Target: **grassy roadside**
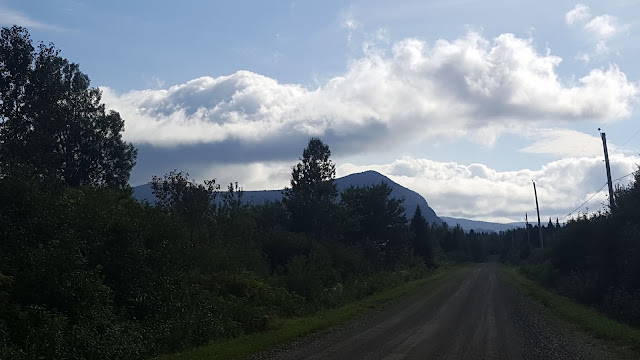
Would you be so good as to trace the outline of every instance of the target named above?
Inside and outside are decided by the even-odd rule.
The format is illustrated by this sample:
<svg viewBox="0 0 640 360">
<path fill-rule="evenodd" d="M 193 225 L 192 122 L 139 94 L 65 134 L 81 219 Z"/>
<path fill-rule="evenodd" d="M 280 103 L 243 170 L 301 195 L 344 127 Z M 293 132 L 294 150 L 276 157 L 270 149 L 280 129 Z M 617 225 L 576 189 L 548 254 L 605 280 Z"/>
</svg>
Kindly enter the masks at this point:
<svg viewBox="0 0 640 360">
<path fill-rule="evenodd" d="M 391 288 L 349 304 L 333 309 L 326 310 L 307 317 L 284 320 L 279 328 L 271 331 L 243 336 L 238 338 L 214 342 L 208 345 L 188 350 L 181 353 L 161 356 L 156 360 L 199 360 L 210 359 L 221 360 L 241 358 L 263 350 L 287 343 L 299 337 L 324 330 L 333 326 L 342 324 L 363 314 L 367 311 L 406 297 L 412 294 L 419 289 L 426 287 L 435 287 L 450 276 L 460 271 L 464 266 L 452 266 L 438 269 L 425 278 L 412 281 L 397 287 Z"/>
<path fill-rule="evenodd" d="M 640 354 L 640 330 L 618 322 L 605 316 L 591 308 L 580 304 L 570 299 L 555 293 L 546 289 L 542 286 L 520 274 L 515 268 L 506 266 L 501 269 L 507 280 L 515 285 L 521 292 L 543 304 L 549 311 L 552 315 L 573 325 L 584 331 L 594 337 L 622 347 L 626 350 L 632 351 L 636 356 Z"/>
</svg>

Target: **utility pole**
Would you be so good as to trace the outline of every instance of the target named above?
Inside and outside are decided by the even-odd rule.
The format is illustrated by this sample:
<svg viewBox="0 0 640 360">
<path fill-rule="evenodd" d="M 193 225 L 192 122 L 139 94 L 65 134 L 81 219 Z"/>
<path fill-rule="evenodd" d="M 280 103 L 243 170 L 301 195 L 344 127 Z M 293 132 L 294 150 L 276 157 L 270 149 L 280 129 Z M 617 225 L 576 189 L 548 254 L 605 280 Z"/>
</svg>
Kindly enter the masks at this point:
<svg viewBox="0 0 640 360">
<path fill-rule="evenodd" d="M 543 239 L 541 226 L 539 208 L 537 194 L 536 186 L 534 181 L 532 179 L 534 190 L 534 192 L 536 204 L 537 213 L 538 221 L 539 234 L 540 244 L 541 249 L 543 249 L 544 248 L 543 243 Z"/>
<path fill-rule="evenodd" d="M 528 243 L 529 249 L 531 246 L 530 235 L 529 231 L 528 214 L 529 213 L 525 213 L 526 228 Z"/>
<path fill-rule="evenodd" d="M 610 210 L 613 211 L 614 207 L 614 196 L 611 177 L 610 163 L 609 162 L 608 152 L 606 140 L 606 134 L 603 132 L 601 132 L 601 136 L 603 144 L 604 153 L 608 187 L 610 204 Z M 600 131 L 600 127 L 598 130 Z"/>
</svg>

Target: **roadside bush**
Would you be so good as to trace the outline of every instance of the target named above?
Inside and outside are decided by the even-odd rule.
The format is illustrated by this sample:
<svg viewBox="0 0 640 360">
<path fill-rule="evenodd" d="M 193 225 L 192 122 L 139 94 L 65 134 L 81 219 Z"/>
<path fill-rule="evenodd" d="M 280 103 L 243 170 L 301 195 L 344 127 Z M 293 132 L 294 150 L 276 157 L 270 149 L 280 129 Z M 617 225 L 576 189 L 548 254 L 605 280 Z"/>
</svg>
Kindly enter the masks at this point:
<svg viewBox="0 0 640 360">
<path fill-rule="evenodd" d="M 601 308 L 616 318 L 636 326 L 640 326 L 640 289 L 636 289 L 633 293 L 626 289 L 619 288 L 617 289 L 610 289 L 603 301 Z"/>
</svg>

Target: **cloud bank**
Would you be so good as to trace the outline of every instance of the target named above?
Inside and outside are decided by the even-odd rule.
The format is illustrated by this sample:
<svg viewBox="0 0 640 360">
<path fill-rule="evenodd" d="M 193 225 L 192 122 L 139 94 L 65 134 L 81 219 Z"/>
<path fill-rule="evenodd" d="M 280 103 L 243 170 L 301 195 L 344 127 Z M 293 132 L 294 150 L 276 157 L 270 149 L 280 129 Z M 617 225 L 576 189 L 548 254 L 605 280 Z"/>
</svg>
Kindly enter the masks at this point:
<svg viewBox="0 0 640 360">
<path fill-rule="evenodd" d="M 490 144 L 505 130 L 513 131 L 525 124 L 542 124 L 546 121 L 582 121 L 592 119 L 603 119 L 622 112 L 621 117 L 629 116 L 628 104 L 638 95 L 638 84 L 631 82 L 616 65 L 593 69 L 576 80 L 560 78 L 556 71 L 562 60 L 549 52 L 541 53 L 535 49 L 532 39 L 524 39 L 511 34 L 503 34 L 491 40 L 474 31 L 452 41 L 440 39 L 432 43 L 412 38 L 395 43 L 389 48 L 366 47 L 362 58 L 351 61 L 343 75 L 334 77 L 318 87 L 311 89 L 299 84 L 282 84 L 274 79 L 248 71 L 240 71 L 228 76 L 199 78 L 167 89 L 134 91 L 120 94 L 103 87 L 106 106 L 120 112 L 126 120 L 125 138 L 135 143 L 159 147 L 172 147 L 180 145 L 235 143 L 254 147 L 267 146 L 290 139 L 314 136 L 331 137 L 336 147 L 356 152 L 370 147 L 438 137 L 456 138 L 467 137 L 477 142 Z M 264 158 L 252 160 L 269 160 L 267 150 Z"/>
<path fill-rule="evenodd" d="M 593 68 L 582 75 L 563 79 L 557 74 L 562 58 L 536 49 L 533 40 L 505 33 L 489 40 L 476 32 L 470 32 L 460 38 L 430 42 L 411 38 L 388 45 L 365 46 L 362 58 L 351 60 L 344 72 L 313 88 L 297 84 L 283 84 L 274 79 L 248 71 L 239 71 L 228 76 L 198 78 L 169 88 L 118 93 L 103 87 L 105 105 L 120 112 L 125 120 L 125 137 L 141 149 L 139 163 L 152 170 L 180 168 L 200 179 L 216 177 L 223 184 L 234 181 L 251 190 L 282 188 L 288 183 L 291 166 L 310 136 L 320 136 L 331 148 L 334 155 L 343 158 L 372 149 L 391 149 L 408 142 L 429 139 L 465 139 L 490 146 L 503 133 L 515 134 L 534 143 L 520 149 L 522 153 L 549 154 L 568 157 L 551 162 L 536 170 L 498 171 L 482 164 L 445 163 L 413 157 L 404 157 L 389 163 L 358 164 L 338 163 L 338 176 L 371 169 L 381 172 L 397 182 L 422 194 L 438 214 L 493 221 L 518 221 L 534 209 L 531 180 L 537 181 L 543 217 L 562 217 L 584 201 L 606 181 L 598 137 L 556 127 L 563 124 L 628 117 L 638 93 L 638 84 L 633 82 L 614 64 L 604 68 Z M 629 174 L 640 160 L 611 146 L 613 177 Z M 568 17 L 574 23 L 591 19 L 590 14 L 579 11 Z M 606 195 L 603 191 L 588 204 L 589 209 L 599 208 Z"/>
</svg>

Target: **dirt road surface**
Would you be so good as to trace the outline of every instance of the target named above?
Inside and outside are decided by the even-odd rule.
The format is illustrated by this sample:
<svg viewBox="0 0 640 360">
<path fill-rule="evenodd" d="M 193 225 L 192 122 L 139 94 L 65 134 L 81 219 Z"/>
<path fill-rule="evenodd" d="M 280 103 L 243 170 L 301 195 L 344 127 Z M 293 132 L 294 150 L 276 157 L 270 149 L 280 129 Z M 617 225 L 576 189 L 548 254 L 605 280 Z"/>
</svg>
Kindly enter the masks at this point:
<svg viewBox="0 0 640 360">
<path fill-rule="evenodd" d="M 617 359 L 614 354 L 602 344 L 556 323 L 545 315 L 541 305 L 521 295 L 507 283 L 502 280 L 497 264 L 489 263 L 476 265 L 464 270 L 448 279 L 436 288 L 420 292 L 409 298 L 360 323 L 303 340 L 288 347 L 257 357 L 263 359 L 318 359 L 341 360 L 376 359 L 392 360 L 401 359 L 454 359 L 459 360 L 506 359 Z"/>
</svg>

